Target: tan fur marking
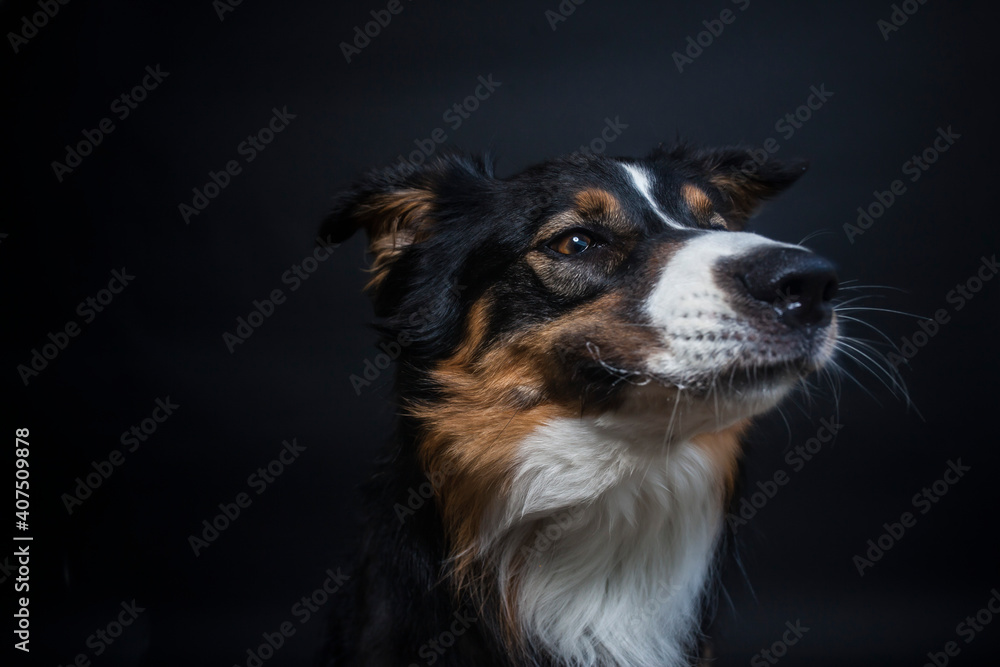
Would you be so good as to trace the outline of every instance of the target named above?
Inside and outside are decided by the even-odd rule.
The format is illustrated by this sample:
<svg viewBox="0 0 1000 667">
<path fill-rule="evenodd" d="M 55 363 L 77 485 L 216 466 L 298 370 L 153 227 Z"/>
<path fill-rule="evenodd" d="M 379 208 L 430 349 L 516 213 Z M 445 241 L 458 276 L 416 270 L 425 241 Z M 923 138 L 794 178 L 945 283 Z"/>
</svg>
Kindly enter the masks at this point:
<svg viewBox="0 0 1000 667">
<path fill-rule="evenodd" d="M 566 231 L 574 227 L 581 226 L 584 221 L 576 211 L 564 211 L 556 214 L 543 223 L 536 233 L 532 243 L 534 245 L 539 245 L 547 241 L 561 232 Z"/>
<path fill-rule="evenodd" d="M 578 192 L 575 198 L 577 209 L 584 217 L 600 218 L 621 215 L 621 208 L 617 199 L 611 193 L 594 187 Z"/>
<path fill-rule="evenodd" d="M 533 244 L 540 244 L 562 232 L 579 226 L 586 227 L 593 221 L 598 221 L 624 237 L 629 237 L 635 233 L 634 227 L 629 222 L 618 200 L 610 193 L 602 189 L 590 188 L 578 192 L 575 198 L 575 208 L 555 214 L 541 226 L 534 236 Z"/>
<path fill-rule="evenodd" d="M 543 400 L 546 396 L 545 353 L 530 334 L 483 351 L 479 349 L 486 332 L 489 302 L 487 297 L 473 305 L 468 317 L 463 342 L 452 357 L 438 365 L 430 376 L 442 389 L 442 400 L 432 405 L 412 405 L 409 411 L 423 422 L 424 431 L 419 451 L 425 470 L 454 469 L 447 484 L 439 490 L 439 500 L 449 535 L 459 580 L 474 558 L 473 550 L 488 501 L 505 490 L 515 462 L 517 444 L 546 421 L 567 414 L 567 409 Z"/>
<path fill-rule="evenodd" d="M 426 238 L 431 221 L 430 214 L 432 209 L 433 193 L 427 190 L 405 189 L 373 197 L 370 202 L 359 208 L 358 215 L 364 220 L 370 239 L 369 250 L 373 255 L 373 261 L 368 270 L 372 273 L 372 277 L 366 286 L 368 290 L 377 288 L 388 274 L 390 266 L 409 245 Z"/>
<path fill-rule="evenodd" d="M 724 499 L 730 498 L 734 492 L 739 458 L 742 452 L 742 445 L 740 439 L 750 424 L 750 420 L 746 419 L 722 431 L 701 434 L 694 437 L 691 441 L 701 448 L 711 459 L 714 465 L 721 475 L 724 486 Z"/>
<path fill-rule="evenodd" d="M 709 177 L 710 182 L 725 196 L 731 208 L 731 213 L 730 217 L 741 225 L 747 221 L 756 211 L 762 199 L 770 194 L 770 189 L 762 183 L 751 178 L 737 174 L 714 174 Z"/>
<path fill-rule="evenodd" d="M 714 205 L 712 201 L 705 192 L 693 184 L 685 183 L 681 188 L 681 195 L 688 205 L 699 224 L 704 226 L 710 222 L 714 212 Z"/>
</svg>

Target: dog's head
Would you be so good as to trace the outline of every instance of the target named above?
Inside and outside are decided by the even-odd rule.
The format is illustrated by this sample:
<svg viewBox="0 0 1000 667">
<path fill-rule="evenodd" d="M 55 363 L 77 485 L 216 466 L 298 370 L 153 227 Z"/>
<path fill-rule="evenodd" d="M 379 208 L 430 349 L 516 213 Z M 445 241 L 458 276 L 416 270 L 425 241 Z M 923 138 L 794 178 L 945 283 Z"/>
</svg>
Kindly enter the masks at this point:
<svg viewBox="0 0 1000 667">
<path fill-rule="evenodd" d="M 748 418 L 774 406 L 798 380 L 830 359 L 838 332 L 831 301 L 838 284 L 831 264 L 800 246 L 775 242 L 742 230 L 761 202 L 789 186 L 804 170 L 803 164 L 757 163 L 745 149 L 704 151 L 681 147 L 639 160 L 576 155 L 535 166 L 511 178 L 495 179 L 487 162 L 443 155 L 418 169 L 401 166 L 372 173 L 340 197 L 321 234 L 336 242 L 364 227 L 373 257 L 370 287 L 384 335 L 400 350 L 399 385 L 415 455 L 432 482 L 447 537 L 455 590 L 503 603 L 480 607 L 499 610 L 510 650 L 534 643 L 574 664 L 589 664 L 584 656 L 604 655 L 608 664 L 665 664 L 677 654 L 695 617 L 698 592 L 738 461 L 740 432 Z M 627 610 L 647 599 L 656 581 L 673 587 L 656 615 L 630 626 Z M 532 536 L 558 525 L 559 543 L 533 550 Z M 560 515 L 582 517 L 564 527 Z"/>
<path fill-rule="evenodd" d="M 342 240 L 361 227 L 367 232 L 373 257 L 370 289 L 386 335 L 402 346 L 405 369 L 413 370 L 423 387 L 431 386 L 431 398 L 477 399 L 484 408 L 553 411 L 642 413 L 642 421 L 657 429 L 667 417 L 677 438 L 724 427 L 772 407 L 802 376 L 829 360 L 838 330 L 831 302 L 838 285 L 832 264 L 807 250 L 742 231 L 761 203 L 791 185 L 805 170 L 804 163 L 758 162 L 744 149 L 700 150 L 682 147 L 656 151 L 645 160 L 576 155 L 538 165 L 507 179 L 494 178 L 490 164 L 453 155 L 439 157 L 417 169 L 406 165 L 373 172 L 339 198 L 321 233 L 333 241 Z"/>
</svg>

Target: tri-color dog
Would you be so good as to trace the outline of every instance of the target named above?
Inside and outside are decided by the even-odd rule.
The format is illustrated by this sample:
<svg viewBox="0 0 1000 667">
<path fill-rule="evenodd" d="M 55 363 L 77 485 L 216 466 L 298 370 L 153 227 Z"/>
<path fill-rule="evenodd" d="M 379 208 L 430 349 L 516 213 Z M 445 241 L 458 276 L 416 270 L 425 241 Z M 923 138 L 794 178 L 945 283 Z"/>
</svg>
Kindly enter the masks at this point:
<svg viewBox="0 0 1000 667">
<path fill-rule="evenodd" d="M 740 436 L 751 418 L 773 408 L 801 379 L 830 360 L 839 334 L 832 299 L 839 286 L 831 263 L 798 245 L 782 244 L 743 230 L 761 202 L 791 185 L 805 170 L 803 163 L 755 162 L 744 148 L 706 150 L 680 146 L 637 159 L 576 155 L 539 164 L 509 178 L 496 178 L 488 161 L 447 154 L 420 167 L 374 170 L 338 198 L 321 234 L 337 242 L 364 228 L 370 241 L 372 295 L 381 333 L 401 348 L 396 384 L 400 417 L 394 443 L 369 486 L 367 530 L 348 598 L 332 622 L 327 663 L 370 667 L 420 665 L 670 666 L 698 664 L 703 651 L 701 630 L 740 460 Z"/>
</svg>

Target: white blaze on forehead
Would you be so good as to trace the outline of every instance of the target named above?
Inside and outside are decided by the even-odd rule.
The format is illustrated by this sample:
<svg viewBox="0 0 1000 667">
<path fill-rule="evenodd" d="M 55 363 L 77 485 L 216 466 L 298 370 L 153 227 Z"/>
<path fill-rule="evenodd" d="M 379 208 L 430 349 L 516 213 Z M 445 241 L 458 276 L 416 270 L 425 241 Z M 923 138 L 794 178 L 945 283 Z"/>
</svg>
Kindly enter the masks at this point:
<svg viewBox="0 0 1000 667">
<path fill-rule="evenodd" d="M 683 244 L 668 261 L 646 303 L 646 309 L 652 324 L 660 329 L 669 349 L 653 355 L 649 360 L 651 370 L 680 381 L 713 372 L 733 360 L 745 345 L 734 335 L 748 329 L 730 303 L 730 295 L 715 282 L 714 269 L 721 260 L 746 254 L 765 247 L 801 248 L 794 245 L 776 242 L 751 233 L 733 232 L 705 232 Z"/>
<path fill-rule="evenodd" d="M 650 206 L 654 211 L 668 226 L 679 229 L 688 229 L 662 212 L 658 204 L 652 196 L 651 189 L 652 183 L 649 175 L 645 169 L 638 165 L 623 163 L 622 165 L 631 178 L 633 184 L 638 192 L 646 199 Z"/>
</svg>

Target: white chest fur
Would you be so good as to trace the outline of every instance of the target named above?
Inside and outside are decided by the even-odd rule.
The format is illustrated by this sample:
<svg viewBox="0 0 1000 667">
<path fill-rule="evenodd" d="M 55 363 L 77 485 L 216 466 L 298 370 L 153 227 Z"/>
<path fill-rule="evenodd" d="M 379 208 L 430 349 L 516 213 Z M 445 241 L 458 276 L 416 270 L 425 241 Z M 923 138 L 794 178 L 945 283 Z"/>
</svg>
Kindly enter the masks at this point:
<svg viewBox="0 0 1000 667">
<path fill-rule="evenodd" d="M 517 469 L 508 493 L 496 503 L 486 524 L 491 527 L 480 543 L 480 555 L 492 561 L 499 571 L 501 593 L 513 603 L 517 620 L 529 642 L 563 658 L 569 665 L 686 665 L 698 624 L 702 597 L 722 523 L 722 476 L 706 453 L 690 442 L 664 443 L 663 437 L 619 422 L 588 418 L 559 420 L 542 426 L 520 444 Z"/>
</svg>

